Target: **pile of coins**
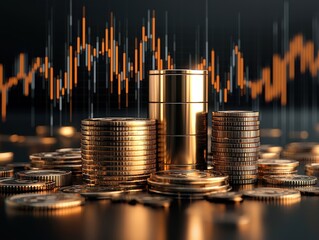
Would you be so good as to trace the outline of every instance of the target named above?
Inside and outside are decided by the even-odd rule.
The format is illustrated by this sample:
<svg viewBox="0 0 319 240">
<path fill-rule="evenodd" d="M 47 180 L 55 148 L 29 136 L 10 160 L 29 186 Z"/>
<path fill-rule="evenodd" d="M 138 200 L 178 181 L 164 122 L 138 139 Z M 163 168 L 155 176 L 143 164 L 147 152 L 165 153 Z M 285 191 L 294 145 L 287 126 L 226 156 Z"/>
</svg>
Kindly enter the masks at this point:
<svg viewBox="0 0 319 240">
<path fill-rule="evenodd" d="M 260 139 L 259 120 L 259 113 L 250 111 L 219 111 L 212 113 L 212 146 L 211 150 L 213 158 L 214 170 L 222 172 L 229 175 L 229 180 L 231 184 L 251 184 L 257 182 L 257 162 L 259 154 Z"/>
<path fill-rule="evenodd" d="M 262 145 L 260 146 L 259 159 L 279 159 L 281 155 L 282 149 L 284 149 L 280 146 L 272 145 Z"/>
<path fill-rule="evenodd" d="M 59 149 L 54 152 L 46 152 L 31 154 L 29 157 L 31 163 L 30 170 L 40 170 L 44 169 L 57 170 L 71 171 L 73 176 L 82 176 L 82 165 L 80 149 L 76 148 L 75 149 L 71 148 L 72 149 L 66 148 L 68 149 Z"/>
<path fill-rule="evenodd" d="M 228 176 L 224 174 L 217 172 L 208 170 L 204 171 L 198 170 L 168 170 L 164 171 L 159 171 L 155 173 L 151 174 L 150 178 L 147 180 L 150 192 L 169 196 L 173 197 L 184 198 L 202 198 L 213 193 L 224 192 L 229 191 L 231 188 L 228 182 Z"/>
<path fill-rule="evenodd" d="M 294 160 L 278 159 L 259 159 L 257 163 L 258 169 L 258 180 L 262 180 L 264 176 L 271 175 L 287 175 L 296 174 L 299 164 L 299 162 Z"/>
<path fill-rule="evenodd" d="M 319 163 L 309 163 L 311 164 L 306 164 L 305 167 L 305 171 L 306 175 L 310 176 L 314 176 L 319 177 Z"/>
<path fill-rule="evenodd" d="M 146 186 L 146 180 L 150 174 L 156 171 L 156 154 L 157 150 L 156 143 L 156 121 L 147 119 L 137 118 L 94 118 L 82 120 L 81 128 L 81 142 L 82 166 L 83 179 L 85 183 L 93 185 L 114 186 L 123 189 L 144 189 Z"/>
</svg>

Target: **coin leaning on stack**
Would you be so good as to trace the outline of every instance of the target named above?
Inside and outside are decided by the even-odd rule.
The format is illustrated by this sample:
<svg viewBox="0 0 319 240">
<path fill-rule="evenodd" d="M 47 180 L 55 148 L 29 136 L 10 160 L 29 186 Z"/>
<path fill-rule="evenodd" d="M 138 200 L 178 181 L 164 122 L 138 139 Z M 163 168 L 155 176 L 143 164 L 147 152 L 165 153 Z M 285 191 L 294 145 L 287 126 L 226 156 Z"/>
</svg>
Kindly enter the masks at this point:
<svg viewBox="0 0 319 240">
<path fill-rule="evenodd" d="M 212 113 L 212 145 L 211 152 L 213 159 L 213 166 L 214 170 L 222 172 L 229 175 L 229 182 L 232 184 L 251 184 L 257 182 L 257 165 L 256 165 L 258 158 L 260 144 L 259 113 L 251 111 L 218 111 Z"/>
<path fill-rule="evenodd" d="M 114 186 L 120 189 L 132 190 L 143 189 L 146 187 L 146 180 L 150 174 L 156 171 L 156 121 L 147 119 L 137 118 L 93 118 L 82 120 L 81 126 L 81 132 L 82 170 L 84 182 L 93 185 Z"/>
<path fill-rule="evenodd" d="M 202 198 L 213 193 L 226 192 L 231 190 L 228 181 L 228 176 L 219 172 L 208 170 L 200 171 L 202 170 L 167 170 L 163 171 L 159 171 L 155 173 L 151 174 L 150 178 L 147 180 L 150 192 L 169 196 L 173 197 L 184 198 Z"/>
</svg>

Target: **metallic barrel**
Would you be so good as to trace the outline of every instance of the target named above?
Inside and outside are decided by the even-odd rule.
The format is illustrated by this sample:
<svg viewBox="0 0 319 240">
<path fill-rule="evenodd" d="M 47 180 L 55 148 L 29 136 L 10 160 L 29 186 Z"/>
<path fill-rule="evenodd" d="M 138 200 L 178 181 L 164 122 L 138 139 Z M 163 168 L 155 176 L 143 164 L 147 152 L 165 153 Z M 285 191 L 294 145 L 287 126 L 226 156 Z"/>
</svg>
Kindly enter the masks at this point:
<svg viewBox="0 0 319 240">
<path fill-rule="evenodd" d="M 167 169 L 180 169 L 203 168 L 206 166 L 207 141 L 207 122 L 208 100 L 208 82 L 207 71 L 203 70 L 153 70 L 149 72 L 149 118 L 157 120 L 158 158 L 158 170 Z"/>
</svg>

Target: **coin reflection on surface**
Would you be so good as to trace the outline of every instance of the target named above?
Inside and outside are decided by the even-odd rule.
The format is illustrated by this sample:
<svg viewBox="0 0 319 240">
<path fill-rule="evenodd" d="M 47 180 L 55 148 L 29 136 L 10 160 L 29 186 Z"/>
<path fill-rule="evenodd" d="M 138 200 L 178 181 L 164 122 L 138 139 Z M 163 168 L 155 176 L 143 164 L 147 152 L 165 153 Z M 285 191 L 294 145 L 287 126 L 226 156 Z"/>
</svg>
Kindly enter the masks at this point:
<svg viewBox="0 0 319 240">
<path fill-rule="evenodd" d="M 186 211 L 186 215 L 184 231 L 184 235 L 182 239 L 192 240 L 195 239 L 199 240 L 206 239 L 212 239 L 213 234 L 214 230 L 212 222 L 213 214 L 212 215 L 213 209 L 212 204 L 209 203 L 205 201 L 199 201 L 191 204 L 190 205 Z"/>
<path fill-rule="evenodd" d="M 109 201 L 100 201 L 96 202 L 91 202 L 87 204 L 83 212 L 82 219 L 84 219 L 83 230 L 82 230 L 85 234 L 84 239 L 100 239 L 104 238 L 111 239 L 133 239 L 144 240 L 150 239 L 159 240 L 166 239 L 166 227 L 165 222 L 167 221 L 166 216 L 166 211 L 163 209 L 155 209 L 143 206 L 144 205 L 130 205 L 125 203 L 113 204 Z M 103 213 L 104 217 L 101 222 L 100 213 Z M 103 229 L 108 229 L 106 233 Z"/>
</svg>

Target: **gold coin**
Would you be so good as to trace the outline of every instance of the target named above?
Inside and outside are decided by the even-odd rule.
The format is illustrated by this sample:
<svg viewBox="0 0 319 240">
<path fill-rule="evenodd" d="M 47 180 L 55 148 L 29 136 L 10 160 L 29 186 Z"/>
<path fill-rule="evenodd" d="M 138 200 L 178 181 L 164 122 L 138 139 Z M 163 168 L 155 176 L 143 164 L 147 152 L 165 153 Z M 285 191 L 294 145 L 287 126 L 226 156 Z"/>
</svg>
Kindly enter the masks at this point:
<svg viewBox="0 0 319 240">
<path fill-rule="evenodd" d="M 6 205 L 9 207 L 19 208 L 26 209 L 52 209 L 69 208 L 79 206 L 84 204 L 85 199 L 77 194 L 50 193 L 48 194 L 25 194 L 15 195 L 6 199 Z"/>
<path fill-rule="evenodd" d="M 81 121 L 81 124 L 85 126 L 121 126 L 125 127 L 144 126 L 151 126 L 156 124 L 156 122 L 157 121 L 144 118 L 93 118 L 89 119 L 85 119 Z"/>
<path fill-rule="evenodd" d="M 262 187 L 264 188 L 256 188 L 252 190 L 244 191 L 243 194 L 246 197 L 261 200 L 274 200 L 293 199 L 300 198 L 301 196 L 299 191 L 290 189 L 276 188 Z"/>
</svg>

